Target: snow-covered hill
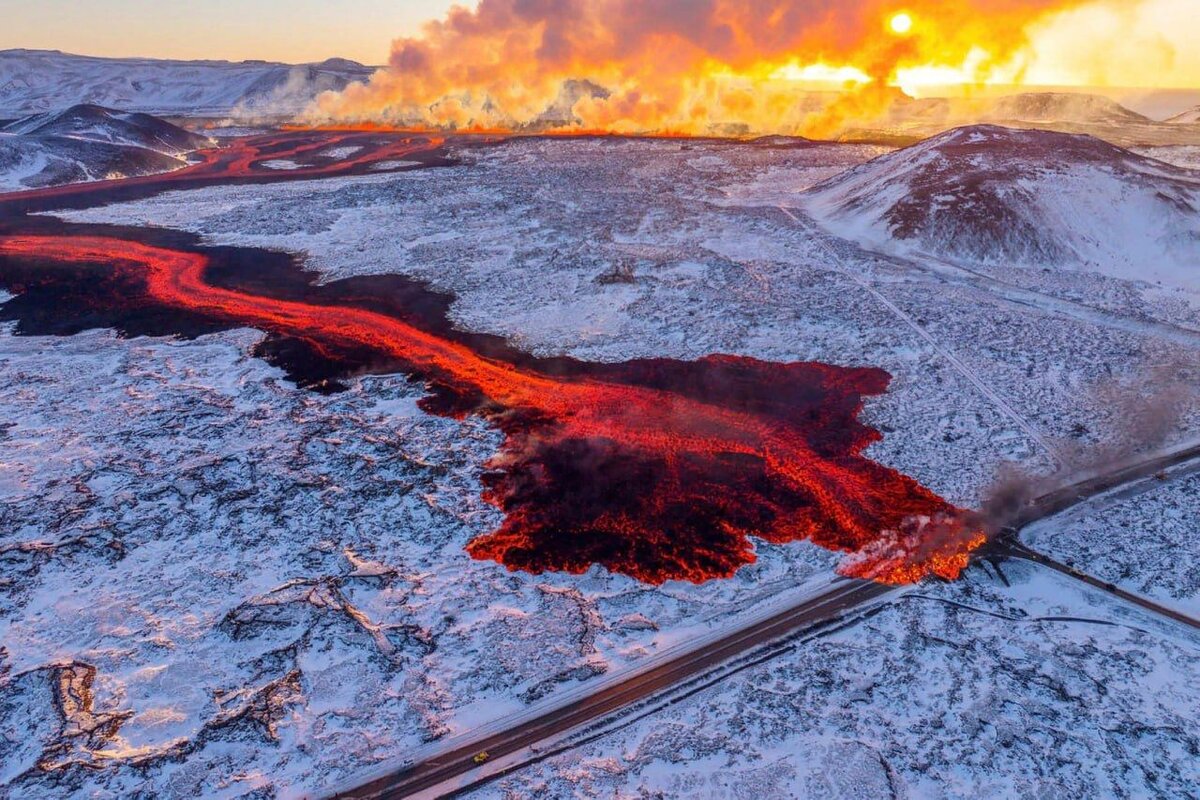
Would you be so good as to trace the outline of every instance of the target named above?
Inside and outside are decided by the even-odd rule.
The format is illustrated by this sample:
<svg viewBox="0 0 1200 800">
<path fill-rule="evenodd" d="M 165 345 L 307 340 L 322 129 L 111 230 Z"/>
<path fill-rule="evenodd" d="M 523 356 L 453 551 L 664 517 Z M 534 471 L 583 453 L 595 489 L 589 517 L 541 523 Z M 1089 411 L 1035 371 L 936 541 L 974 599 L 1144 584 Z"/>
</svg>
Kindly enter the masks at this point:
<svg viewBox="0 0 1200 800">
<path fill-rule="evenodd" d="M 1027 266 L 1088 269 L 1125 278 L 1162 280 L 1194 288 L 1200 284 L 1200 173 L 1146 158 L 1088 136 L 980 125 L 956 129 L 854 168 L 807 191 L 804 201 L 809 211 L 834 232 L 880 250 L 918 251 L 956 260 Z"/>
<path fill-rule="evenodd" d="M 0 52 L 0 116 L 14 116 L 56 110 L 78 104 L 93 104 L 149 113 L 205 116 L 244 113 L 291 114 L 303 109 L 320 91 L 341 89 L 352 82 L 366 80 L 375 70 L 340 58 L 318 64 L 292 65 L 265 62 L 179 61 L 134 58 L 118 59 L 72 55 L 55 51 L 11 50 Z"/>
<path fill-rule="evenodd" d="M 191 152 L 211 144 L 211 140 L 148 114 L 126 112 L 103 108 L 95 105 L 80 104 L 61 111 L 33 115 L 0 125 L 0 133 L 42 137 L 64 137 L 144 148 L 167 154 L 177 155 Z"/>
<path fill-rule="evenodd" d="M 34 115 L 0 124 L 0 191 L 165 172 L 184 166 L 183 155 L 211 144 L 211 140 L 149 115 L 122 112 L 91 105 L 78 105 L 60 112 Z"/>
<path fill-rule="evenodd" d="M 931 137 L 961 126 L 989 124 L 1091 135 L 1122 147 L 1173 146 L 1200 146 L 1200 136 L 1194 127 L 1174 123 L 1188 122 L 1185 114 L 1163 123 L 1140 114 L 1103 95 L 1073 92 L 1032 92 L 996 97 L 934 97 L 912 98 L 896 88 L 877 114 L 855 121 L 842 137 L 847 139 L 877 141 L 915 140 Z"/>
<path fill-rule="evenodd" d="M 1200 124 L 1200 106 L 1198 106 L 1168 119 L 1167 122 L 1171 124 Z"/>
<path fill-rule="evenodd" d="M 0 136 L 0 192 L 72 183 L 166 172 L 183 166 L 185 162 L 172 156 L 140 148 L 64 138 L 48 139 Z"/>
</svg>

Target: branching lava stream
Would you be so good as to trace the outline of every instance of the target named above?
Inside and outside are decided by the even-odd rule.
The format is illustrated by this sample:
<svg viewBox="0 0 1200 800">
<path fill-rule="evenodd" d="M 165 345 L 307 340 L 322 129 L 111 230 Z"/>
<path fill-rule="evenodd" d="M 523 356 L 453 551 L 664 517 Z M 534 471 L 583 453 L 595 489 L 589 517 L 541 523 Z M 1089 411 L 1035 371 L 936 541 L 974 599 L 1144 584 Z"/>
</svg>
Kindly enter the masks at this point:
<svg viewBox="0 0 1200 800">
<path fill-rule="evenodd" d="M 864 396 L 885 392 L 890 377 L 882 370 L 807 363 L 768 363 L 745 357 L 710 356 L 691 363 L 661 359 L 608 364 L 531 357 L 492 337 L 456 331 L 446 317 L 450 298 L 412 280 L 387 275 L 318 284 L 287 255 L 241 248 L 206 248 L 180 233 L 70 225 L 23 216 L 0 228 L 0 285 L 19 296 L 0 307 L 0 317 L 19 321 L 19 334 L 70 333 L 87 327 L 110 326 L 127 333 L 193 335 L 248 325 L 270 334 L 258 351 L 306 385 L 329 388 L 335 378 L 365 370 L 404 372 L 430 385 L 423 409 L 446 416 L 483 415 L 504 433 L 503 445 L 487 465 L 485 498 L 506 513 L 502 526 L 468 544 L 470 555 L 523 570 L 581 572 L 596 564 L 650 583 L 727 577 L 754 560 L 751 536 L 779 543 L 808 539 L 826 548 L 855 554 L 843 563 L 843 573 L 905 583 L 933 574 L 955 578 L 984 537 L 972 531 L 971 518 L 907 477 L 861 455 L 880 435 L 857 420 Z M 243 156 L 229 157 L 236 171 L 251 168 Z"/>
</svg>

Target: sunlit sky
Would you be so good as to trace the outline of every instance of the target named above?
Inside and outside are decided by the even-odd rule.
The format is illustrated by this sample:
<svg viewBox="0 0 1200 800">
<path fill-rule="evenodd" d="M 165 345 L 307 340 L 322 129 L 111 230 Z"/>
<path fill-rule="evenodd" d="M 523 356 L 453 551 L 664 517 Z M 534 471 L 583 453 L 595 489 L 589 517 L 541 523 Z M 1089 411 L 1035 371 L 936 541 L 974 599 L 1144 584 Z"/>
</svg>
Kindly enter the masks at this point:
<svg viewBox="0 0 1200 800">
<path fill-rule="evenodd" d="M 80 54 L 110 56 L 146 56 L 171 58 L 260 59 L 293 62 L 319 61 L 336 55 L 370 64 L 385 64 L 393 38 L 417 32 L 424 21 L 442 16 L 455 0 L 179 0 L 0 0 L 0 48 L 56 49 Z M 474 5 L 460 0 L 458 5 Z"/>
<path fill-rule="evenodd" d="M 89 0 L 0 0 L 0 48 L 56 49 L 85 55 L 226 59 L 262 59 L 297 63 L 342 56 L 373 65 L 386 64 L 393 40 L 418 33 L 424 21 L 442 18 L 451 5 L 475 6 L 479 0 Z M 997 8 L 1023 5 L 1060 9 L 1027 30 L 1037 57 L 1027 64 L 1022 79 L 1029 85 L 1200 88 L 1200 0 L 996 0 Z M 690 19 L 695 12 L 686 0 L 673 0 L 662 4 L 662 16 Z M 936 1 L 896 0 L 896 11 L 918 31 L 924 20 L 901 13 Z M 952 68 L 922 72 L 925 84 L 958 83 Z M 803 8 L 806 0 L 794 0 L 793 4 Z"/>
</svg>

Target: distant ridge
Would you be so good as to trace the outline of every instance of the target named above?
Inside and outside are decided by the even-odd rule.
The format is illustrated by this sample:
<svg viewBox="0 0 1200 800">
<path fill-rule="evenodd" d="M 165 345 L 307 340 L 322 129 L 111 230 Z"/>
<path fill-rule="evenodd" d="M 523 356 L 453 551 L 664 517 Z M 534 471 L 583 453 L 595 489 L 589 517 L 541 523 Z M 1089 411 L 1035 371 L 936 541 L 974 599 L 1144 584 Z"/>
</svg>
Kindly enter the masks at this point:
<svg viewBox="0 0 1200 800">
<path fill-rule="evenodd" d="M 150 58 L 111 58 L 75 55 L 56 51 L 18 49 L 0 51 L 0 118 L 61 110 L 75 105 L 88 104 L 160 115 L 220 116 L 240 113 L 290 115 L 303 110 L 320 92 L 343 89 L 351 83 L 368 80 L 377 69 L 348 60 L 334 58 L 321 63 L 294 65 L 260 61 L 235 62 L 215 60 L 178 61 Z"/>
<path fill-rule="evenodd" d="M 1196 107 L 1166 120 L 1170 124 L 1200 124 L 1200 106 Z"/>
</svg>

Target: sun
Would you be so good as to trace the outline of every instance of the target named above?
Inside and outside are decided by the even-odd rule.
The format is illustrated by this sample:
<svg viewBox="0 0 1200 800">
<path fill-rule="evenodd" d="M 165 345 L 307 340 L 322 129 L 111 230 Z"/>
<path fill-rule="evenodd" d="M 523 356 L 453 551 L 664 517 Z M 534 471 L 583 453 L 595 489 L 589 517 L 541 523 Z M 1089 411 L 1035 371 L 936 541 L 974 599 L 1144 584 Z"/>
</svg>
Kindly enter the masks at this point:
<svg viewBox="0 0 1200 800">
<path fill-rule="evenodd" d="M 906 35 L 912 31 L 914 23 L 912 16 L 904 11 L 891 16 L 889 23 L 889 27 L 894 34 L 902 36 Z"/>
</svg>

